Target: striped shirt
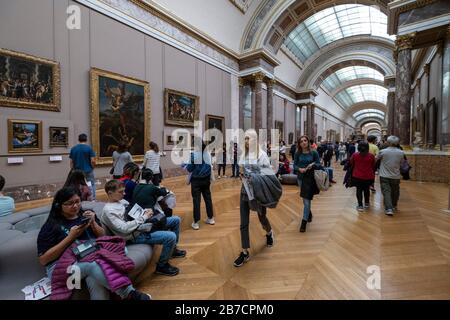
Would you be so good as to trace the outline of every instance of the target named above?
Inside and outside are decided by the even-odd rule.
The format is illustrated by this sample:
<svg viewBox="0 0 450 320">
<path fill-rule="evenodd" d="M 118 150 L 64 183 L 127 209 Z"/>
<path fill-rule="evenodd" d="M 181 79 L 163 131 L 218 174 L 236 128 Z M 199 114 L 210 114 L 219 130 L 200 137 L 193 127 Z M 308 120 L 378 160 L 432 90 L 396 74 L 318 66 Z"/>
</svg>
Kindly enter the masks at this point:
<svg viewBox="0 0 450 320">
<path fill-rule="evenodd" d="M 155 174 L 159 174 L 160 172 L 160 154 L 155 152 L 154 150 L 151 150 L 146 152 L 144 162 L 144 167 L 150 169 Z"/>
</svg>

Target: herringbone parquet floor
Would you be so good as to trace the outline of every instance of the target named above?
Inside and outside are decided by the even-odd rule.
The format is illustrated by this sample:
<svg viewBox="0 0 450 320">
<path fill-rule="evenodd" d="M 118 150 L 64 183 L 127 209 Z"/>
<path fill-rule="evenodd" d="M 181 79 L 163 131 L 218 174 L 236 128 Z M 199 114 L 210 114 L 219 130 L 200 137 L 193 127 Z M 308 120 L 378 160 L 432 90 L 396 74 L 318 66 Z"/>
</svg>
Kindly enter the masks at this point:
<svg viewBox="0 0 450 320">
<path fill-rule="evenodd" d="M 450 215 L 441 210 L 447 207 L 448 186 L 443 184 L 423 183 L 402 181 L 399 211 L 393 218 L 384 215 L 380 186 L 376 183 L 377 192 L 371 197 L 371 208 L 364 213 L 356 213 L 355 189 L 345 189 L 342 185 L 343 171 L 336 167 L 335 179 L 338 183 L 315 198 L 313 204 L 314 221 L 308 225 L 307 232 L 302 234 L 298 231 L 302 207 L 297 186 L 284 186 L 283 197 L 276 209 L 270 209 L 268 215 L 275 233 L 275 246 L 266 249 L 264 233 L 255 213 L 251 214 L 250 232 L 251 242 L 251 260 L 241 268 L 236 268 L 231 264 L 240 252 L 239 215 L 239 200 L 240 180 L 228 179 L 217 180 L 212 186 L 216 225 L 210 226 L 202 223 L 199 231 L 189 228 L 192 221 L 192 203 L 189 186 L 185 185 L 183 177 L 168 179 L 164 183 L 177 193 L 177 207 L 174 212 L 184 219 L 179 247 L 187 250 L 189 255 L 185 259 L 172 260 L 181 270 L 177 277 L 167 277 L 152 274 L 155 265 L 142 275 L 138 288 L 151 294 L 156 299 L 450 299 Z M 369 289 L 367 283 L 369 266 L 377 266 L 380 271 L 381 281 L 379 289 Z M 201 217 L 205 218 L 205 210 L 203 205 Z"/>
</svg>

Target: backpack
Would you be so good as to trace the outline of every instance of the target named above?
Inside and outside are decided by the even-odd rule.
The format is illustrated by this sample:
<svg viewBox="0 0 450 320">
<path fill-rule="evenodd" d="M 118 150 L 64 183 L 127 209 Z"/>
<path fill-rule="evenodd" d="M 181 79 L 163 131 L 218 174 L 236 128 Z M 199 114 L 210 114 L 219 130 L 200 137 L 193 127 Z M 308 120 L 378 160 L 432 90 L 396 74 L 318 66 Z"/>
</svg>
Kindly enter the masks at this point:
<svg viewBox="0 0 450 320">
<path fill-rule="evenodd" d="M 318 189 L 322 191 L 327 191 L 329 188 L 329 179 L 328 174 L 326 171 L 322 170 L 314 170 L 314 176 Z"/>
</svg>

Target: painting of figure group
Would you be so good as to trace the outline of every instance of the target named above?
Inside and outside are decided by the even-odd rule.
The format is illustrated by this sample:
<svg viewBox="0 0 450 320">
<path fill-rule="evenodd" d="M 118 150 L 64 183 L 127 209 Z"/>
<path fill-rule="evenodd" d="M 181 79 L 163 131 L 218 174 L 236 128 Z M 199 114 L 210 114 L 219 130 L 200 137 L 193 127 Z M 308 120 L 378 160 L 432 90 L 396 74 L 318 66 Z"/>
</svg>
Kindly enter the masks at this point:
<svg viewBox="0 0 450 320">
<path fill-rule="evenodd" d="M 194 121 L 198 119 L 198 97 L 180 92 L 175 91 L 167 89 L 166 92 L 166 124 L 173 125 L 190 126 L 194 126 Z"/>
<path fill-rule="evenodd" d="M 0 99 L 15 100 L 25 102 L 45 104 L 53 104 L 53 70 L 52 66 L 38 63 L 0 54 Z"/>
</svg>

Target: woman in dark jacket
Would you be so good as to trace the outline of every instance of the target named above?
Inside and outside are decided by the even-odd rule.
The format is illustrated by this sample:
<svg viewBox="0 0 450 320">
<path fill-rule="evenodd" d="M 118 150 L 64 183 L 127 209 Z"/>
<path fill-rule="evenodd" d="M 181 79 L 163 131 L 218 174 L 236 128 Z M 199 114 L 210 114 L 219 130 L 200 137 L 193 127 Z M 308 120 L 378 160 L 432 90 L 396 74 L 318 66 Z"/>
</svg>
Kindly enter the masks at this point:
<svg viewBox="0 0 450 320">
<path fill-rule="evenodd" d="M 297 172 L 298 176 L 298 182 L 300 189 L 300 196 L 302 197 L 304 206 L 303 217 L 300 228 L 300 232 L 305 232 L 307 223 L 312 222 L 311 201 L 313 200 L 313 196 L 320 192 L 316 184 L 314 176 L 314 169 L 321 169 L 319 153 L 311 148 L 308 136 L 301 136 L 297 142 L 297 150 L 294 157 L 294 172 Z"/>
</svg>

